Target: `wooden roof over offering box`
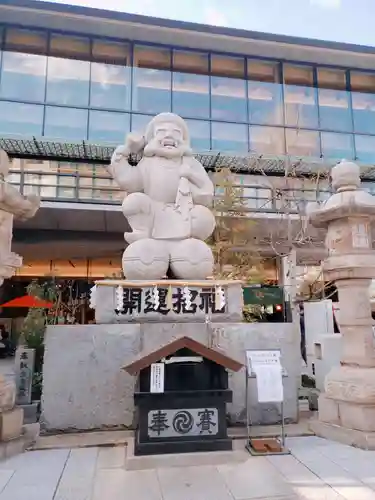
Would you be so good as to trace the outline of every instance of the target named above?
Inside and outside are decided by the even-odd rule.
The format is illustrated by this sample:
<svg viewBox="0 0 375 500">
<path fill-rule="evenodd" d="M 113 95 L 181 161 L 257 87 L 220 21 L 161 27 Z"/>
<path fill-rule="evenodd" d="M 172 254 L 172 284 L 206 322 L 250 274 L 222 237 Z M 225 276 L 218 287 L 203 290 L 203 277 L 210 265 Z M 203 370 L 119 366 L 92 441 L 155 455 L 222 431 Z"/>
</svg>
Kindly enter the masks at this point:
<svg viewBox="0 0 375 500">
<path fill-rule="evenodd" d="M 240 370 L 243 366 L 243 364 L 229 357 L 225 354 L 216 349 L 208 347 L 203 344 L 192 339 L 190 337 L 184 336 L 173 341 L 152 352 L 147 354 L 128 365 L 122 368 L 125 370 L 131 375 L 135 375 L 152 364 L 158 362 L 163 358 L 165 358 L 175 353 L 181 349 L 186 348 L 203 357 L 229 370 L 236 372 Z"/>
</svg>

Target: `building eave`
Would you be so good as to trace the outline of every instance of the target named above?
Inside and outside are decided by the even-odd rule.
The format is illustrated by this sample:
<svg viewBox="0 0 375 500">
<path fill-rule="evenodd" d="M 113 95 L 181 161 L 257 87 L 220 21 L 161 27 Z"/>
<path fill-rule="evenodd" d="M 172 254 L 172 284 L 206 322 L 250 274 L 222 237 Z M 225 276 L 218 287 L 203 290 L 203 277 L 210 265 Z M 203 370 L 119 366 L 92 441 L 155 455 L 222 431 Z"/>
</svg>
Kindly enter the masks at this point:
<svg viewBox="0 0 375 500">
<path fill-rule="evenodd" d="M 281 176 L 286 175 L 305 176 L 309 177 L 328 172 L 337 162 L 333 160 L 328 160 L 311 157 L 294 157 L 287 155 L 261 155 L 254 152 L 243 154 L 215 151 L 196 152 L 196 157 L 209 172 L 221 168 L 228 167 L 234 172 L 252 174 L 260 174 Z M 103 145 L 90 143 L 85 141 L 77 142 L 64 142 L 56 140 L 33 138 L 21 138 L 5 136 L 0 137 L 0 147 L 12 158 L 32 159 L 108 165 L 115 148 L 113 145 Z M 361 164 L 362 180 L 375 181 L 375 165 Z M 130 160 L 136 165 L 140 157 L 133 156 Z"/>
<path fill-rule="evenodd" d="M 327 65 L 331 65 L 333 60 L 337 66 L 373 69 L 375 62 L 375 47 L 333 42 L 220 27 L 129 14 L 113 11 L 31 0 L 0 0 L 0 23 L 45 29 L 51 29 L 94 36 L 98 36 L 185 47 L 258 57 L 263 57 Z"/>
</svg>

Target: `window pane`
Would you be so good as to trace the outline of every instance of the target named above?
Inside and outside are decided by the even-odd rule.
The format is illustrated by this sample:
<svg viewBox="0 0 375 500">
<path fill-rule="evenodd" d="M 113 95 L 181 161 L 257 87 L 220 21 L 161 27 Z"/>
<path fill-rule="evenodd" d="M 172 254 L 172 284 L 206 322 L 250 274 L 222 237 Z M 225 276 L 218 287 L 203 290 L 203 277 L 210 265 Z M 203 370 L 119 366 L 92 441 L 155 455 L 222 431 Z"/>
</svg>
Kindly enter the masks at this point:
<svg viewBox="0 0 375 500">
<path fill-rule="evenodd" d="M 149 115 L 145 115 L 133 114 L 131 118 L 131 131 L 136 132 L 142 134 L 144 134 L 147 126 L 150 121 L 153 117 L 154 116 Z"/>
<path fill-rule="evenodd" d="M 375 75 L 371 73 L 351 72 L 352 105 L 353 109 L 353 114 L 354 128 L 356 132 L 375 134 Z"/>
<path fill-rule="evenodd" d="M 198 120 L 186 120 L 187 125 L 189 129 L 191 144 L 191 146 L 194 152 L 209 151 L 210 149 L 210 126 L 209 122 L 202 121 Z"/>
<path fill-rule="evenodd" d="M 318 114 L 316 90 L 313 86 L 313 73 L 312 68 L 303 66 L 296 66 L 284 65 L 284 89 L 285 111 L 285 122 L 287 125 L 299 128 L 300 127 L 318 128 Z"/>
<path fill-rule="evenodd" d="M 89 98 L 89 86 L 90 64 L 88 61 L 82 61 L 50 57 L 48 61 L 47 88 L 47 102 L 59 104 L 83 106 L 87 106 Z"/>
<path fill-rule="evenodd" d="M 244 60 L 241 58 L 233 58 L 216 56 L 212 56 L 211 61 L 211 115 L 213 119 L 233 121 L 247 121 L 246 87 L 244 77 Z"/>
<path fill-rule="evenodd" d="M 174 51 L 173 56 L 173 63 L 172 102 L 172 108 L 174 112 L 184 117 L 189 117 L 209 118 L 209 110 L 210 106 L 209 99 L 208 55 L 192 52 Z"/>
<path fill-rule="evenodd" d="M 358 160 L 361 162 L 373 164 L 375 163 L 375 137 L 367 136 L 355 135 L 356 155 Z"/>
<path fill-rule="evenodd" d="M 325 158 L 346 159 L 349 160 L 353 159 L 354 154 L 353 151 L 353 142 L 351 134 L 339 134 L 325 132 L 321 134 L 322 150 L 322 156 Z"/>
<path fill-rule="evenodd" d="M 39 137 L 42 135 L 43 113 L 43 106 L 8 102 L 4 101 L 0 101 L 0 132 L 8 134 L 21 135 L 32 137 L 33 136 Z"/>
<path fill-rule="evenodd" d="M 244 153 L 248 152 L 247 126 L 239 124 L 231 124 L 212 122 L 212 149 L 216 151 L 239 153 Z"/>
<path fill-rule="evenodd" d="M 89 141 L 100 142 L 107 142 L 119 144 L 124 144 L 125 136 L 129 133 L 130 127 L 130 116 L 126 113 L 119 113 L 100 111 L 90 111 L 89 118 Z"/>
<path fill-rule="evenodd" d="M 57 107 L 46 107 L 44 135 L 49 138 L 60 138 L 69 139 L 77 142 L 83 140 L 87 139 L 87 111 L 85 110 L 67 108 Z"/>
<path fill-rule="evenodd" d="M 250 122 L 260 124 L 283 124 L 283 114 L 282 87 L 280 83 L 280 68 L 279 64 L 249 60 L 248 63 L 248 90 Z"/>
<path fill-rule="evenodd" d="M 258 154 L 285 154 L 285 150 L 284 129 L 280 128 L 273 127 L 251 126 L 250 129 L 250 150 Z"/>
<path fill-rule="evenodd" d="M 95 107 L 124 110 L 130 109 L 130 68 L 121 66 L 107 64 L 91 63 L 91 79 L 90 96 L 91 106 Z"/>
<path fill-rule="evenodd" d="M 286 129 L 286 141 L 287 153 L 291 155 L 300 156 L 307 156 L 320 157 L 320 152 L 319 137 L 318 132 L 313 131 L 299 130 L 294 130 Z"/>
<path fill-rule="evenodd" d="M 162 112 L 170 111 L 171 107 L 171 93 L 170 50 L 136 47 L 134 51 L 133 90 L 132 109 L 137 111 L 156 114 Z"/>
<path fill-rule="evenodd" d="M 15 52 L 3 52 L 3 58 L 1 80 L 0 94 L 4 97 L 8 98 L 35 101 L 44 101 L 46 72 L 46 56 L 19 53 Z"/>
<path fill-rule="evenodd" d="M 349 94 L 346 90 L 346 72 L 342 70 L 318 69 L 318 84 L 320 127 L 324 129 L 342 131 L 352 131 L 352 123 L 349 100 Z"/>
</svg>

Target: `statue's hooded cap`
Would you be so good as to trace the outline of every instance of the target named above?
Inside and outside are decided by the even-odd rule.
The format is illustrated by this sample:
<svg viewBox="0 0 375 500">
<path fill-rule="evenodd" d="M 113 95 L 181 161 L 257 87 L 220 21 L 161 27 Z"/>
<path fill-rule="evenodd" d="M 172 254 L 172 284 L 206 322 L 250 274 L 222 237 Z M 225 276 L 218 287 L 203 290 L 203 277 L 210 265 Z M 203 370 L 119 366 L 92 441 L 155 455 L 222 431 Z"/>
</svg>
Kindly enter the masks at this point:
<svg viewBox="0 0 375 500">
<path fill-rule="evenodd" d="M 149 123 L 146 129 L 146 135 L 145 133 L 146 143 L 148 143 L 154 136 L 155 126 L 161 123 L 169 122 L 173 122 L 181 128 L 183 134 L 183 138 L 186 143 L 190 143 L 189 131 L 186 122 L 179 116 L 173 113 L 161 113 L 155 116 Z"/>
</svg>

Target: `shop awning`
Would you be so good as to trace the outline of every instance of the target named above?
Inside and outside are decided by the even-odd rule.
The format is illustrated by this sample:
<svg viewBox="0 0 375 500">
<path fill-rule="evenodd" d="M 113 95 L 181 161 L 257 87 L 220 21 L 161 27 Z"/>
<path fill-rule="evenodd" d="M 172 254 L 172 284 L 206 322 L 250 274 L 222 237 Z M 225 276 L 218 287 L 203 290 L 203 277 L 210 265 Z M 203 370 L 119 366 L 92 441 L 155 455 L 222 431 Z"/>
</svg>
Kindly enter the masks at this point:
<svg viewBox="0 0 375 500">
<path fill-rule="evenodd" d="M 53 303 L 46 301 L 30 295 L 24 295 L 26 296 L 19 297 L 11 300 L 5 303 L 0 305 L 0 308 L 32 308 L 49 309 L 53 307 Z"/>
</svg>

